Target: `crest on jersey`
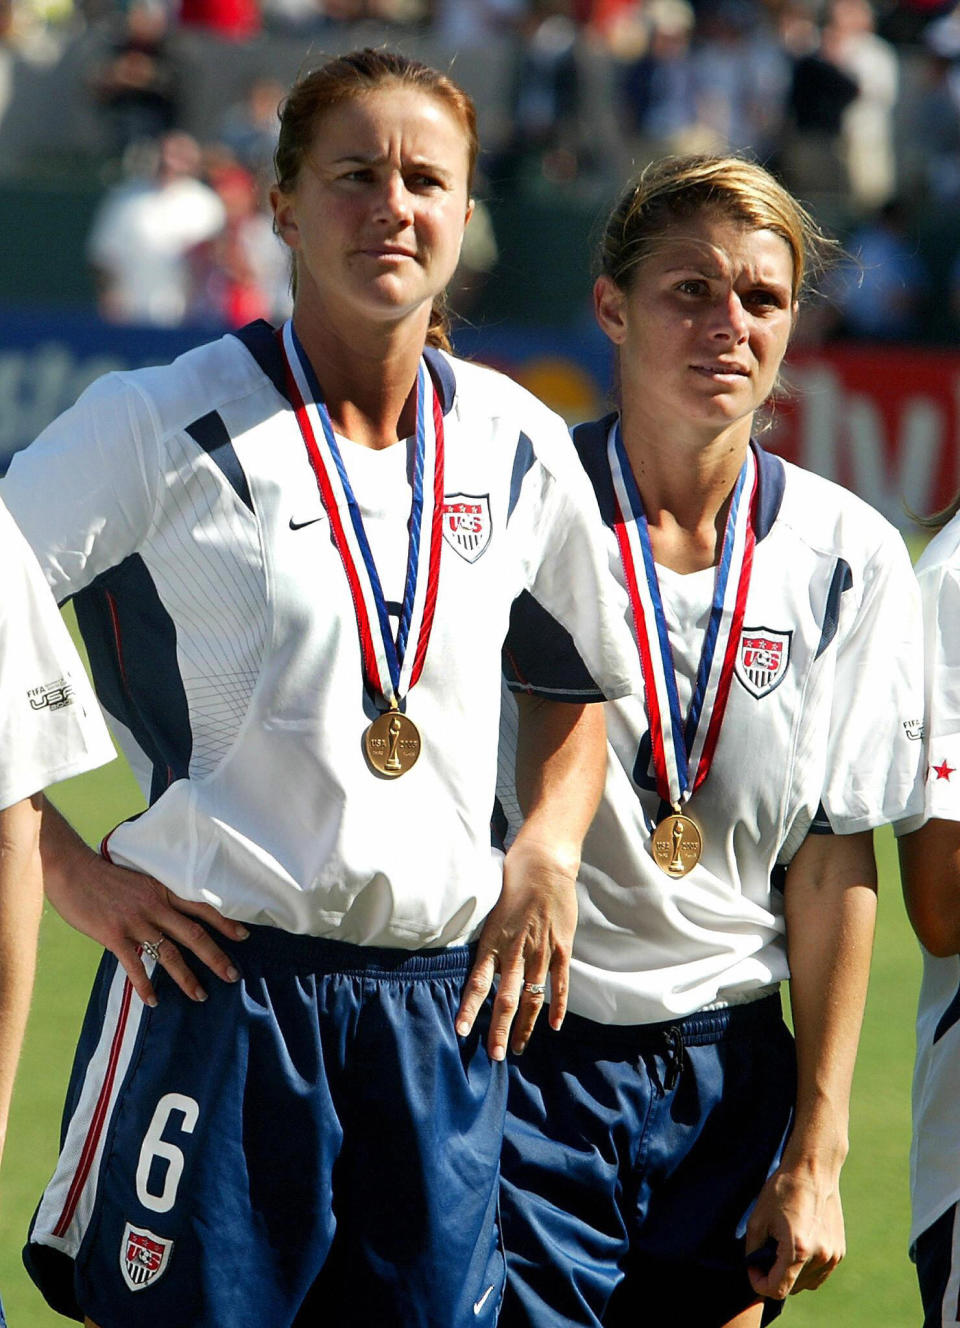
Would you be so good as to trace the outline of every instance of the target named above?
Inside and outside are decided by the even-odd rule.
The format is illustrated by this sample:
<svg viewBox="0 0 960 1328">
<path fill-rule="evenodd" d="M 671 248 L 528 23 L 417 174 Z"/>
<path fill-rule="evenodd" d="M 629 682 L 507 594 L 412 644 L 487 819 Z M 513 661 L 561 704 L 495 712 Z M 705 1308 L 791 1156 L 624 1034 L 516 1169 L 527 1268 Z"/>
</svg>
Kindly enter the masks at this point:
<svg viewBox="0 0 960 1328">
<path fill-rule="evenodd" d="M 765 627 L 743 628 L 735 659 L 734 668 L 736 676 L 749 693 L 759 700 L 770 693 L 783 681 L 789 661 L 792 632 L 771 630 Z"/>
<path fill-rule="evenodd" d="M 444 540 L 462 557 L 470 563 L 476 562 L 489 544 L 492 528 L 489 495 L 478 496 L 458 493 L 444 495 L 442 510 L 442 532 Z"/>
<path fill-rule="evenodd" d="M 128 1222 L 125 1227 L 120 1254 L 120 1266 L 125 1282 L 132 1291 L 142 1290 L 156 1282 L 165 1271 L 174 1241 L 158 1236 L 149 1230 L 137 1227 Z"/>
</svg>

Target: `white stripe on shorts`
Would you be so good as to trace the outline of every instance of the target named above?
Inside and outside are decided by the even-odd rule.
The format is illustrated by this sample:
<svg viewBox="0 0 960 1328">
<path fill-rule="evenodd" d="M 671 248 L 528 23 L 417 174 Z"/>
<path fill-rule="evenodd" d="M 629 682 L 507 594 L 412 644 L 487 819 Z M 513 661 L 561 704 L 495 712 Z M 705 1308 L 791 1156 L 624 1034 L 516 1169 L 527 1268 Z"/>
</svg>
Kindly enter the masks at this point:
<svg viewBox="0 0 960 1328">
<path fill-rule="evenodd" d="M 30 1240 L 51 1246 L 75 1258 L 91 1217 L 105 1141 L 120 1087 L 128 1068 L 145 1009 L 119 964 L 111 983 L 100 1039 L 87 1067 L 77 1106 L 69 1123 L 56 1169 L 43 1195 Z M 154 961 L 144 962 L 149 975 Z"/>
</svg>

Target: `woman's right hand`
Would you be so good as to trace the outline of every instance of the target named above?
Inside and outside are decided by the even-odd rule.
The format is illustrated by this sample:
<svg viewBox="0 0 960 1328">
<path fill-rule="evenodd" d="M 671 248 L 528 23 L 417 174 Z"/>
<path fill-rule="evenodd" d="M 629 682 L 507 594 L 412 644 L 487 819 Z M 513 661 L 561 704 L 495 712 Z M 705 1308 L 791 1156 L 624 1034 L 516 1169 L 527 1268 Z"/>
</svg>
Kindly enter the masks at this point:
<svg viewBox="0 0 960 1328">
<path fill-rule="evenodd" d="M 157 952 L 156 959 L 188 998 L 198 1001 L 206 1000 L 206 993 L 185 961 L 182 950 L 190 951 L 223 981 L 234 982 L 240 976 L 231 958 L 218 947 L 208 927 L 238 942 L 249 934 L 242 924 L 225 918 L 209 904 L 181 899 L 152 876 L 111 864 L 89 848 L 45 798 L 41 834 L 41 855 L 43 862 L 45 893 L 56 910 L 68 923 L 114 953 L 136 992 L 147 1005 L 156 1006 L 156 995 L 144 965 L 145 945 Z"/>
</svg>

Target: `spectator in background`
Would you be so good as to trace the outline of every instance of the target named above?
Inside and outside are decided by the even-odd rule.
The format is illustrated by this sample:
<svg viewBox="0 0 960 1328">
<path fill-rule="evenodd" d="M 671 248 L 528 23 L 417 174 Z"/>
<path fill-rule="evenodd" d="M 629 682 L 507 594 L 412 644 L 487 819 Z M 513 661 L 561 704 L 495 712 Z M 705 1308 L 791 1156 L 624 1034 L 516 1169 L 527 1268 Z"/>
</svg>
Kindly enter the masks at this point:
<svg viewBox="0 0 960 1328">
<path fill-rule="evenodd" d="M 436 34 L 443 45 L 453 50 L 481 46 L 492 37 L 515 31 L 521 24 L 529 9 L 529 0 L 433 0 L 433 20 Z"/>
<path fill-rule="evenodd" d="M 857 80 L 842 65 L 842 49 L 837 29 L 828 22 L 817 37 L 815 24 L 809 25 L 814 44 L 796 55 L 787 102 L 787 121 L 781 155 L 783 173 L 789 187 L 797 196 L 818 207 L 821 213 L 830 213 L 832 223 L 846 210 L 850 184 L 841 138 L 844 114 L 860 94 Z"/>
<path fill-rule="evenodd" d="M 717 133 L 701 119 L 696 62 L 691 48 L 696 15 L 686 0 L 652 0 L 643 12 L 648 26 L 648 45 L 638 58 L 625 64 L 622 81 L 622 104 L 626 131 L 635 141 L 635 154 L 638 159 L 647 159 L 666 153 L 720 145 Z"/>
<path fill-rule="evenodd" d="M 577 174 L 581 92 L 576 49 L 577 30 L 565 0 L 535 0 L 523 24 L 511 96 L 510 116 L 513 132 L 498 173 L 510 179 L 531 166 L 534 173 L 555 181 L 571 179 Z"/>
<path fill-rule="evenodd" d="M 242 100 L 231 105 L 224 116 L 218 138 L 232 153 L 238 162 L 259 179 L 269 180 L 279 132 L 279 106 L 287 90 L 281 82 L 268 76 L 260 76 L 251 81 Z"/>
<path fill-rule="evenodd" d="M 843 263 L 832 272 L 826 284 L 826 293 L 831 297 L 840 321 L 835 333 L 842 337 L 875 341 L 911 341 L 922 336 L 924 328 L 923 307 L 930 283 L 929 274 L 910 230 L 907 211 L 901 199 L 891 199 L 851 235 L 847 246 L 855 261 Z"/>
<path fill-rule="evenodd" d="M 868 212 L 891 199 L 896 189 L 893 113 L 898 97 L 900 73 L 898 56 L 894 48 L 875 32 L 875 17 L 869 0 L 832 0 L 828 15 L 829 45 L 835 52 L 836 64 L 853 79 L 857 86 L 857 94 L 843 113 L 841 129 L 843 155 L 847 171 L 853 206 L 857 211 Z"/>
<path fill-rule="evenodd" d="M 258 35 L 262 26 L 260 7 L 257 0 L 180 0 L 178 19 L 180 26 L 201 29 L 226 41 L 244 42 Z"/>
<path fill-rule="evenodd" d="M 293 310 L 289 289 L 289 266 L 285 248 L 274 233 L 272 221 L 260 204 L 256 178 L 244 167 L 234 162 L 212 169 L 209 182 L 223 205 L 225 221 L 222 229 L 190 250 L 187 256 L 192 287 L 187 321 L 222 327 L 241 327 L 258 319 L 281 323 Z"/>
<path fill-rule="evenodd" d="M 763 161 L 775 153 L 782 127 L 785 99 L 790 80 L 791 64 L 773 29 L 768 10 L 756 0 L 721 0 L 717 3 L 702 6 L 698 17 L 694 55 L 699 117 L 713 127 L 724 149 L 747 151 Z"/>
<path fill-rule="evenodd" d="M 910 141 L 912 165 L 919 174 L 919 188 L 933 203 L 954 206 L 960 203 L 960 79 L 957 72 L 957 61 L 960 56 L 960 24 L 954 19 L 931 23 L 924 34 L 922 61 L 922 89 L 913 108 Z"/>
<path fill-rule="evenodd" d="M 183 320 L 188 307 L 189 275 L 185 256 L 192 247 L 215 236 L 225 224 L 225 209 L 219 196 L 198 178 L 201 156 L 197 142 L 185 133 L 175 132 L 165 135 L 151 151 L 152 167 L 149 176 L 116 187 L 108 193 L 95 216 L 88 244 L 88 256 L 97 280 L 99 310 L 107 322 L 177 327 Z"/>
<path fill-rule="evenodd" d="M 123 29 L 111 46 L 109 56 L 95 71 L 90 81 L 91 92 L 107 123 L 111 150 L 117 157 L 136 142 L 156 139 L 176 127 L 179 111 L 179 74 L 169 47 L 167 10 L 154 0 L 138 0 L 122 16 Z"/>
<path fill-rule="evenodd" d="M 474 202 L 474 210 L 461 247 L 460 260 L 448 289 L 448 305 L 456 318 L 468 321 L 481 300 L 483 291 L 499 259 L 499 250 L 489 207 L 478 197 Z"/>
</svg>

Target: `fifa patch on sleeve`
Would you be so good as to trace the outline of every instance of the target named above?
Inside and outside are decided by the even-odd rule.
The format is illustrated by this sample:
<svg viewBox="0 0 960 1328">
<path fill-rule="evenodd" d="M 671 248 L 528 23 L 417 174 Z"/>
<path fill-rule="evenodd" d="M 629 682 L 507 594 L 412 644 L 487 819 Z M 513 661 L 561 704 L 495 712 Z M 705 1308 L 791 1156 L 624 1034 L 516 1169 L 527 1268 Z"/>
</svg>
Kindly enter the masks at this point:
<svg viewBox="0 0 960 1328">
<path fill-rule="evenodd" d="M 28 689 L 27 698 L 31 709 L 35 711 L 46 710 L 60 710 L 74 703 L 75 694 L 73 685 L 68 677 L 60 677 L 54 681 Z"/>
</svg>

